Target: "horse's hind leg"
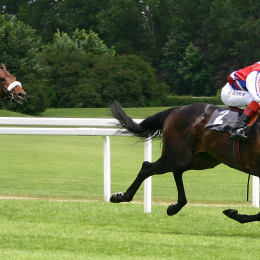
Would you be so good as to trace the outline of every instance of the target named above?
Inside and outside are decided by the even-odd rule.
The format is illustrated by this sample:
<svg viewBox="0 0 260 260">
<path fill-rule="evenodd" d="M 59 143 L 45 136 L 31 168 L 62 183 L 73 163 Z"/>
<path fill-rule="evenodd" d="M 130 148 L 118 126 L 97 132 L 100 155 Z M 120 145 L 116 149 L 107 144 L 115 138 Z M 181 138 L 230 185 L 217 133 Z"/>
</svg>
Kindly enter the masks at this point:
<svg viewBox="0 0 260 260">
<path fill-rule="evenodd" d="M 126 202 L 130 202 L 133 198 L 135 194 L 144 180 L 149 177 L 156 174 L 163 174 L 169 171 L 169 167 L 168 169 L 167 164 L 161 157 L 160 159 L 153 163 L 147 162 L 148 161 L 143 162 L 141 170 L 132 184 L 127 190 L 125 193 L 118 192 L 113 194 L 110 199 L 110 202 L 115 203 Z"/>
<path fill-rule="evenodd" d="M 178 200 L 176 204 L 172 204 L 168 207 L 167 212 L 168 215 L 171 216 L 176 214 L 180 211 L 182 207 L 186 205 L 187 201 L 184 188 L 182 177 L 183 171 L 177 171 L 173 173 L 174 177 L 178 192 Z"/>
<path fill-rule="evenodd" d="M 235 220 L 242 224 L 256 221 L 260 221 L 260 211 L 258 214 L 254 215 L 238 214 L 238 211 L 235 209 L 228 209 L 222 212 L 230 218 Z"/>
</svg>

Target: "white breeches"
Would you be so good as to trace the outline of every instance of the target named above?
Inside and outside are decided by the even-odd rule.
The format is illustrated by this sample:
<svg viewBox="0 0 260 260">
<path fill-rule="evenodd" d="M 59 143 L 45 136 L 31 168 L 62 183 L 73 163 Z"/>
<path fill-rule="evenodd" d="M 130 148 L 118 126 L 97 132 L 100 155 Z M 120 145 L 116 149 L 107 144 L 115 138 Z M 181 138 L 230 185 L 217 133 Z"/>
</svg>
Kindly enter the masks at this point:
<svg viewBox="0 0 260 260">
<path fill-rule="evenodd" d="M 223 103 L 228 106 L 241 107 L 245 106 L 252 102 L 254 99 L 252 95 L 248 92 L 247 91 L 235 90 L 227 83 L 222 89 L 221 94 L 221 98 Z"/>
<path fill-rule="evenodd" d="M 228 106 L 232 106 L 237 107 L 242 106 L 246 106 L 254 100 L 255 101 L 259 103 L 260 101 L 260 73 L 257 71 L 252 71 L 248 76 L 246 80 L 246 84 L 248 91 L 249 92 L 242 90 L 235 90 L 227 83 L 223 88 L 221 92 L 221 98 L 223 103 Z"/>
</svg>

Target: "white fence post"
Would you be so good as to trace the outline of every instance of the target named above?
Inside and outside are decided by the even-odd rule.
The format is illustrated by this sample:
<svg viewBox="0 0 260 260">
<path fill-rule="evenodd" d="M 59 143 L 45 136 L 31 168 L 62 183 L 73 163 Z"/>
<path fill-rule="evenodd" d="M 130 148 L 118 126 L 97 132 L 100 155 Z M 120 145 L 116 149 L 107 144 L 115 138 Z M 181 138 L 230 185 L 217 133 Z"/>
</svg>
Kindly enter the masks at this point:
<svg viewBox="0 0 260 260">
<path fill-rule="evenodd" d="M 148 177 L 144 182 L 144 212 L 147 213 L 151 213 L 152 209 L 152 177 Z M 152 162 L 152 139 L 150 138 L 144 142 L 144 160 L 150 162 Z"/>
<path fill-rule="evenodd" d="M 255 207 L 259 207 L 259 177 L 255 176 L 253 176 L 252 191 L 252 206 Z"/>
<path fill-rule="evenodd" d="M 103 139 L 103 144 L 104 144 L 103 148 L 104 154 L 103 153 L 104 167 L 104 200 L 107 202 L 109 202 L 111 194 L 111 167 L 110 144 L 110 140 L 109 136 L 104 136 Z"/>
</svg>

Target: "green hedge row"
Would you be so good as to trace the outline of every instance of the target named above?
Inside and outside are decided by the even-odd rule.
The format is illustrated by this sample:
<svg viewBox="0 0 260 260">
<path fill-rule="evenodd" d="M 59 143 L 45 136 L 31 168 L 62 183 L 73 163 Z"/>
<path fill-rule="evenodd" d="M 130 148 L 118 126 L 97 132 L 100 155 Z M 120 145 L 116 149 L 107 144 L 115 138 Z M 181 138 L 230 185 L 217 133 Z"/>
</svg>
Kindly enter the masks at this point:
<svg viewBox="0 0 260 260">
<path fill-rule="evenodd" d="M 202 97 L 184 96 L 169 96 L 167 97 L 166 106 L 178 106 L 187 105 L 200 102 L 213 104 L 218 105 L 224 104 L 223 103 L 221 100 L 220 96 L 206 97 Z"/>
</svg>

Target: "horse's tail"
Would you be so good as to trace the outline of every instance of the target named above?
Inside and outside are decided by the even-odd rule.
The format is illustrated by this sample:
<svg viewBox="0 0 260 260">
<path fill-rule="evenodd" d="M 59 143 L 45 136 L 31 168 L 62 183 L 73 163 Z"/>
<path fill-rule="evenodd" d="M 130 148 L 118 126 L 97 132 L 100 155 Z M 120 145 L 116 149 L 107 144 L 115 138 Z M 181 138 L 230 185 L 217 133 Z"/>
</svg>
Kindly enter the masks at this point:
<svg viewBox="0 0 260 260">
<path fill-rule="evenodd" d="M 135 122 L 132 118 L 128 117 L 122 108 L 120 104 L 116 101 L 114 103 L 110 105 L 110 107 L 112 114 L 112 115 L 120 122 L 116 125 L 123 129 L 125 128 L 124 133 L 131 133 L 138 137 L 146 138 L 150 137 L 154 138 L 159 137 L 161 137 L 164 123 L 166 119 L 175 108 L 171 108 L 167 110 L 158 113 L 145 119 L 140 123 L 139 124 Z"/>
</svg>

